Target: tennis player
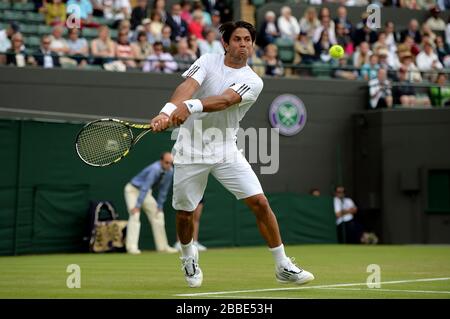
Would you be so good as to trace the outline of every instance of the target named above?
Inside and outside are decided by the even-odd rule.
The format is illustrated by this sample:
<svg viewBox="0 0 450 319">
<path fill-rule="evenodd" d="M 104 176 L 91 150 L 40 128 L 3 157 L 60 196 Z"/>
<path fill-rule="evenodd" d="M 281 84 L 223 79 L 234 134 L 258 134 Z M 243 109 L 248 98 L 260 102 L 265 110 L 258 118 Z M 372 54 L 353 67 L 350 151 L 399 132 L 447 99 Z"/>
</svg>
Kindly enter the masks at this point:
<svg viewBox="0 0 450 319">
<path fill-rule="evenodd" d="M 244 21 L 223 23 L 220 28 L 225 54 L 205 54 L 195 61 L 183 75 L 185 79 L 175 90 L 169 102 L 151 122 L 154 131 L 162 131 L 173 125 L 181 125 L 177 140 L 174 146 L 174 168 L 173 207 L 177 210 L 176 225 L 182 248 L 182 269 L 189 287 L 201 287 L 203 275 L 199 265 L 198 251 L 193 242 L 193 213 L 204 193 L 210 173 L 238 199 L 242 199 L 255 214 L 258 228 L 273 255 L 275 262 L 275 275 L 277 280 L 282 283 L 304 284 L 315 279 L 312 274 L 294 264 L 294 260 L 286 256 L 277 221 L 256 175 L 242 153 L 237 149 L 236 136 L 240 121 L 257 99 L 263 87 L 263 82 L 247 64 L 247 59 L 252 55 L 256 32 L 254 26 Z M 222 132 L 222 138 L 213 138 L 205 132 L 211 129 Z M 203 137 L 200 142 L 195 140 L 197 135 Z M 235 133 L 229 135 L 230 130 Z"/>
</svg>

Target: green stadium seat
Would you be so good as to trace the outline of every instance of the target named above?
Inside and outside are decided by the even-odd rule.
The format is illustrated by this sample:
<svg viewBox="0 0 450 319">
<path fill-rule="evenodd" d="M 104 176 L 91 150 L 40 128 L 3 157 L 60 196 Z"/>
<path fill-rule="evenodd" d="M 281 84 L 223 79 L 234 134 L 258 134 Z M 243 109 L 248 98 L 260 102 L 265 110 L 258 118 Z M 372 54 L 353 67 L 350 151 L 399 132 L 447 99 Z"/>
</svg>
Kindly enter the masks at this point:
<svg viewBox="0 0 450 319">
<path fill-rule="evenodd" d="M 27 20 L 32 23 L 36 23 L 43 24 L 45 23 L 45 20 L 44 15 L 40 14 L 41 13 L 31 12 L 25 12 L 25 16 L 26 20 Z"/>
<path fill-rule="evenodd" d="M 92 28 L 84 28 L 82 32 L 82 37 L 89 39 L 92 39 L 97 37 L 98 35 L 98 29 Z"/>
<path fill-rule="evenodd" d="M 3 16 L 3 20 L 6 21 L 12 22 L 13 21 L 18 22 L 27 20 L 25 15 L 21 12 L 19 11 L 15 11 L 7 10 L 9 11 L 4 11 Z"/>
<path fill-rule="evenodd" d="M 40 44 L 40 38 L 36 36 L 28 36 L 30 37 L 25 37 L 25 44 L 27 48 L 28 49 L 32 50 L 38 48 L 39 48 Z"/>
<path fill-rule="evenodd" d="M 275 44 L 278 48 L 278 56 L 281 61 L 288 64 L 293 62 L 295 57 L 294 44 L 292 40 L 290 39 L 283 38 L 280 38 L 276 39 Z"/>
<path fill-rule="evenodd" d="M 51 34 L 52 30 L 52 27 L 47 25 L 38 25 L 38 34 L 42 36 L 43 35 L 47 35 Z"/>
<path fill-rule="evenodd" d="M 312 74 L 314 77 L 325 78 L 330 78 L 332 73 L 332 66 L 329 64 L 324 63 L 320 62 L 314 62 L 312 65 Z"/>
<path fill-rule="evenodd" d="M 266 3 L 266 0 L 252 0 L 252 3 L 255 7 L 257 9 L 262 6 Z"/>
<path fill-rule="evenodd" d="M 22 11 L 33 11 L 35 7 L 34 3 L 33 2 L 29 2 L 27 3 L 14 3 L 12 7 L 13 10 Z"/>
<path fill-rule="evenodd" d="M 37 35 L 38 33 L 38 27 L 37 25 L 21 24 L 20 25 L 20 32 L 26 35 Z"/>
<path fill-rule="evenodd" d="M 102 17 L 93 17 L 93 22 L 95 22 L 102 25 L 106 25 L 110 27 L 114 24 L 115 21 L 111 19 L 107 19 Z"/>
<path fill-rule="evenodd" d="M 9 2 L 6 2 L 0 1 L 0 10 L 8 10 L 12 7 L 11 6 Z"/>
</svg>

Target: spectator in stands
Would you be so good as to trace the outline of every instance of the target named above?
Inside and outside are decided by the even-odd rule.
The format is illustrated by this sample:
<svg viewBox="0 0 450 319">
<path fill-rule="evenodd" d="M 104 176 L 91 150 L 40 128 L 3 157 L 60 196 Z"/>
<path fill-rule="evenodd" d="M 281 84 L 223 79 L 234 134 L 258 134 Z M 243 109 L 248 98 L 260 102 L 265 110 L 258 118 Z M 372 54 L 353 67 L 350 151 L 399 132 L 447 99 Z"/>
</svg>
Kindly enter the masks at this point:
<svg viewBox="0 0 450 319">
<path fill-rule="evenodd" d="M 450 68 L 450 46 L 445 43 L 443 37 L 439 35 L 439 36 L 436 37 L 435 45 L 436 43 L 436 52 L 441 63 L 445 68 Z"/>
<path fill-rule="evenodd" d="M 93 7 L 90 1 L 91 0 L 68 0 L 66 5 L 67 9 L 67 15 L 69 15 L 75 13 L 79 14 L 82 26 L 90 25 L 92 21 L 93 9 Z M 74 6 L 78 6 L 79 10 L 77 11 L 76 11 L 72 9 Z"/>
<path fill-rule="evenodd" d="M 205 26 L 206 27 L 210 26 L 212 22 L 211 16 L 210 14 L 205 8 L 201 2 L 202 1 L 196 0 L 193 3 L 193 12 L 198 11 L 202 12 L 203 18 L 203 22 Z"/>
<path fill-rule="evenodd" d="M 196 54 L 189 48 L 188 43 L 186 39 L 180 39 L 180 41 L 178 41 L 177 48 L 177 53 L 174 57 L 174 58 L 178 65 L 178 70 L 179 72 L 183 72 L 187 70 L 190 66 L 197 58 Z"/>
<path fill-rule="evenodd" d="M 133 33 L 131 29 L 131 24 L 129 20 L 121 20 L 118 25 L 118 33 L 126 33 L 128 37 L 129 40 L 131 40 L 133 36 Z"/>
<path fill-rule="evenodd" d="M 302 32 L 306 32 L 307 35 L 311 40 L 313 37 L 316 29 L 320 26 L 320 22 L 317 16 L 317 12 L 315 8 L 311 6 L 306 9 L 304 14 L 299 23 L 301 33 Z"/>
<path fill-rule="evenodd" d="M 44 2 L 42 7 L 39 10 L 39 12 L 45 15 L 45 20 L 47 25 L 64 24 L 65 24 L 67 16 L 66 11 L 66 6 L 63 2 L 62 0 L 50 0 Z"/>
<path fill-rule="evenodd" d="M 172 54 L 163 52 L 163 46 L 161 42 L 155 42 L 153 46 L 154 54 L 150 55 L 145 63 L 143 67 L 143 71 L 146 72 L 172 73 L 178 69 L 178 65 L 173 59 Z"/>
<path fill-rule="evenodd" d="M 191 34 L 191 35 L 188 36 L 188 45 L 190 50 L 198 57 L 200 57 L 200 52 L 198 44 L 198 40 L 196 36 Z"/>
<path fill-rule="evenodd" d="M 102 17 L 104 16 L 103 12 L 104 6 L 104 2 L 108 2 L 111 0 L 91 0 L 92 8 L 93 6 L 93 11 L 92 15 L 96 17 Z"/>
<path fill-rule="evenodd" d="M 435 86 L 431 86 L 430 89 L 430 96 L 432 103 L 433 106 L 441 107 L 446 106 L 450 106 L 450 86 L 447 82 L 447 74 L 443 73 L 439 73 L 435 82 L 436 84 Z"/>
<path fill-rule="evenodd" d="M 221 40 L 221 34 L 219 30 L 219 28 L 222 23 L 221 19 L 221 15 L 219 11 L 217 10 L 213 10 L 213 11 L 211 14 L 212 23 L 210 27 L 210 28 L 216 32 L 216 40 Z"/>
<path fill-rule="evenodd" d="M 427 41 L 424 44 L 423 51 L 422 51 L 417 55 L 416 59 L 416 63 L 419 70 L 423 72 L 428 72 L 436 70 L 439 70 L 443 68 L 443 65 L 441 64 L 437 55 L 434 51 L 431 42 Z"/>
<path fill-rule="evenodd" d="M 129 41 L 128 31 L 127 33 L 126 30 L 119 30 L 118 39 L 116 47 L 116 52 L 115 56 L 121 60 L 125 65 L 127 68 L 136 68 L 137 66 L 135 59 L 135 52 L 132 47 Z"/>
<path fill-rule="evenodd" d="M 424 44 L 425 40 L 430 41 L 434 49 L 435 47 L 435 41 L 437 36 L 435 32 L 432 31 L 428 25 L 424 24 L 423 26 L 422 24 L 422 40 L 421 45 L 423 48 L 423 42 Z"/>
<path fill-rule="evenodd" d="M 132 43 L 131 45 L 133 49 L 135 58 L 137 59 L 137 67 L 143 67 L 145 61 L 144 61 L 149 55 L 153 54 L 153 48 L 151 44 L 147 41 L 147 35 L 145 31 L 139 31 L 137 37 L 137 41 Z"/>
<path fill-rule="evenodd" d="M 344 25 L 340 23 L 336 23 L 336 38 L 337 44 L 341 45 L 344 49 L 345 53 L 351 56 L 352 55 L 354 51 L 353 42 L 350 36 L 346 33 Z"/>
<path fill-rule="evenodd" d="M 370 57 L 369 59 L 369 63 L 364 64 L 361 68 L 361 78 L 366 81 L 369 81 L 378 77 L 378 70 L 380 69 L 380 65 L 378 64 L 379 60 L 379 58 L 377 54 L 373 53 Z"/>
<path fill-rule="evenodd" d="M 415 106 L 416 102 L 416 96 L 415 88 L 409 83 L 411 83 L 408 79 L 407 70 L 403 68 L 400 68 L 398 75 L 399 80 L 397 84 L 393 88 L 393 103 L 396 105 L 407 106 L 405 107 L 411 106 Z"/>
<path fill-rule="evenodd" d="M 192 8 L 191 1 L 189 0 L 183 0 L 180 2 L 181 8 L 181 17 L 186 23 L 188 25 L 190 24 L 192 20 L 192 16 L 191 14 Z"/>
<path fill-rule="evenodd" d="M 331 19 L 329 15 L 323 15 L 320 20 L 320 25 L 315 31 L 313 38 L 313 42 L 316 43 L 319 41 L 323 33 L 323 31 L 327 31 L 328 37 L 331 44 L 333 45 L 337 43 L 336 39 L 335 28 L 334 22 Z"/>
<path fill-rule="evenodd" d="M 214 30 L 210 29 L 204 32 L 204 35 L 205 39 L 203 40 L 199 40 L 199 44 L 200 54 L 203 55 L 207 53 L 213 53 L 224 54 L 224 49 L 221 42 L 217 40 L 216 39 L 216 34 Z"/>
<path fill-rule="evenodd" d="M 165 0 L 155 0 L 153 4 L 152 13 L 154 12 L 159 14 L 161 18 L 161 22 L 164 24 L 165 24 L 167 17 L 166 6 L 165 8 L 166 4 Z M 153 22 L 153 18 L 151 18 L 152 20 Z"/>
<path fill-rule="evenodd" d="M 400 53 L 399 52 L 399 56 L 401 64 L 401 68 L 404 68 L 407 72 L 407 77 L 410 82 L 422 82 L 422 77 L 419 70 L 415 64 L 411 52 L 407 51 L 405 51 Z"/>
<path fill-rule="evenodd" d="M 376 52 L 381 49 L 387 49 L 388 47 L 386 41 L 386 34 L 382 31 L 378 33 L 378 38 L 376 42 L 372 45 L 372 51 Z"/>
<path fill-rule="evenodd" d="M 171 26 L 165 25 L 162 30 L 160 39 L 159 40 L 163 45 L 164 51 L 167 52 L 172 52 L 173 48 L 175 45 L 176 44 L 172 42 L 171 37 L 172 31 L 170 27 Z"/>
<path fill-rule="evenodd" d="M 151 14 L 151 19 L 149 27 L 150 31 L 155 39 L 160 39 L 162 31 L 164 24 L 162 21 L 162 18 L 161 14 L 157 11 L 153 11 Z M 144 19 L 143 23 L 147 21 L 148 20 Z"/>
<path fill-rule="evenodd" d="M 39 49 L 33 55 L 34 59 L 34 63 L 39 66 L 45 68 L 52 68 L 60 66 L 59 56 L 57 52 L 53 51 L 50 46 L 52 42 L 50 36 L 44 35 L 41 39 L 41 45 Z M 77 29 L 71 29 L 77 31 Z"/>
<path fill-rule="evenodd" d="M 445 31 L 446 24 L 444 20 L 439 16 L 440 14 L 440 10 L 438 6 L 434 6 L 434 7 L 430 9 L 430 14 L 431 16 L 426 20 L 425 24 L 430 27 L 431 30 L 436 31 Z"/>
<path fill-rule="evenodd" d="M 405 8 L 413 10 L 418 10 L 420 9 L 418 5 L 416 0 L 400 0 L 400 6 L 403 8 Z"/>
<path fill-rule="evenodd" d="M 24 42 L 22 34 L 19 32 L 17 32 L 12 35 L 11 40 L 11 47 L 5 52 L 6 58 L 6 65 L 13 65 L 19 67 L 24 67 L 28 64 L 32 63 L 32 58 L 26 52 L 23 44 Z"/>
<path fill-rule="evenodd" d="M 421 42 L 421 34 L 419 28 L 419 24 L 417 20 L 415 19 L 411 19 L 408 26 L 408 29 L 405 30 L 401 32 L 401 37 L 400 41 L 403 42 L 404 42 L 407 35 L 408 35 L 413 39 L 416 44 L 420 44 Z"/>
<path fill-rule="evenodd" d="M 267 11 L 265 14 L 265 19 L 261 26 L 259 31 L 257 35 L 256 43 L 260 48 L 264 49 L 266 45 L 274 43 L 276 38 L 280 36 L 280 34 L 276 20 L 276 14 L 272 11 Z"/>
<path fill-rule="evenodd" d="M 6 29 L 2 30 L 0 30 L 0 54 L 6 52 L 10 47 L 11 49 L 11 42 L 12 36 L 20 30 L 19 25 L 17 22 L 11 22 L 7 27 Z"/>
<path fill-rule="evenodd" d="M 280 11 L 281 15 L 278 19 L 277 22 L 278 28 L 280 32 L 281 37 L 291 39 L 294 41 L 297 37 L 300 31 L 300 27 L 296 18 L 292 16 L 292 12 L 291 8 L 287 6 L 283 6 Z"/>
<path fill-rule="evenodd" d="M 396 81 L 397 79 L 397 71 L 400 67 L 400 62 L 396 54 L 391 54 L 386 48 L 382 48 L 374 52 L 377 54 L 379 58 L 379 64 L 380 68 L 384 68 L 387 72 L 388 78 L 391 80 Z"/>
<path fill-rule="evenodd" d="M 149 14 L 148 1 L 146 0 L 137 0 L 137 5 L 132 9 L 130 21 L 131 23 L 131 29 L 134 30 L 140 25 L 144 19 L 148 18 Z"/>
<path fill-rule="evenodd" d="M 194 35 L 199 39 L 204 39 L 203 36 L 204 26 L 203 17 L 203 13 L 199 10 L 195 11 L 194 11 L 192 17 L 193 15 L 192 21 L 188 26 L 189 33 Z"/>
<path fill-rule="evenodd" d="M 108 5 L 103 6 L 103 15 L 106 19 L 113 20 L 114 20 L 114 22 L 113 26 L 115 26 L 119 25 L 120 21 L 125 20 L 130 18 L 131 13 L 131 9 L 130 0 L 115 0 L 108 2 Z M 131 24 L 130 27 L 131 29 Z"/>
<path fill-rule="evenodd" d="M 353 36 L 354 45 L 357 46 L 361 43 L 363 42 L 367 42 L 370 44 L 372 44 L 376 42 L 378 37 L 377 32 L 371 29 L 367 24 L 368 13 L 364 12 L 362 15 L 362 20 L 357 26 Z"/>
<path fill-rule="evenodd" d="M 402 43 L 398 45 L 397 50 L 398 52 L 396 53 L 400 56 L 402 52 L 408 51 L 409 52 L 415 57 L 420 51 L 421 50 L 419 45 L 415 43 L 412 37 L 408 35 L 407 35 Z"/>
<path fill-rule="evenodd" d="M 222 23 L 230 21 L 233 19 L 233 11 L 231 7 L 230 8 L 230 3 L 232 3 L 232 1 L 215 1 L 214 9 L 220 12 L 221 19 Z"/>
<path fill-rule="evenodd" d="M 386 70 L 379 68 L 377 78 L 370 80 L 369 83 L 370 106 L 372 109 L 379 108 L 391 108 L 393 104 L 393 101 L 391 87 L 391 82 L 387 78 L 387 74 Z"/>
<path fill-rule="evenodd" d="M 312 188 L 309 192 L 309 194 L 316 197 L 320 197 L 321 195 L 320 189 L 316 188 Z"/>
<path fill-rule="evenodd" d="M 364 41 L 365 42 L 361 42 L 359 46 L 356 50 L 353 56 L 353 66 L 357 68 L 359 68 L 363 65 L 369 62 L 369 58 L 372 53 L 372 52 L 368 43 Z"/>
<path fill-rule="evenodd" d="M 71 57 L 73 59 L 77 61 L 78 65 L 83 66 L 87 64 L 87 57 L 89 53 L 89 46 L 87 40 L 79 37 L 79 29 L 75 28 L 71 28 L 73 29 L 69 29 L 69 39 L 67 40 L 67 44 L 69 49 L 68 53 Z"/>
<path fill-rule="evenodd" d="M 188 26 L 186 22 L 182 19 L 181 14 L 181 8 L 180 4 L 176 3 L 173 3 L 171 9 L 171 13 L 167 17 L 166 23 L 171 29 L 171 40 L 176 42 L 180 40 L 180 38 L 185 38 L 187 35 L 188 30 Z"/>
<path fill-rule="evenodd" d="M 64 29 L 62 26 L 58 25 L 54 26 L 52 30 L 51 41 L 50 49 L 55 52 L 56 52 L 60 55 L 65 55 L 69 52 L 69 48 L 66 39 L 63 38 Z"/>
<path fill-rule="evenodd" d="M 110 37 L 109 29 L 107 25 L 102 25 L 99 29 L 99 33 L 98 37 L 91 42 L 91 51 L 94 58 L 94 64 L 98 64 L 101 65 L 105 63 L 110 62 L 114 59 L 115 55 L 115 43 Z"/>
<path fill-rule="evenodd" d="M 270 45 L 267 45 L 264 51 L 265 51 L 263 56 L 262 59 L 265 63 L 266 67 L 265 68 L 265 75 L 268 76 L 272 76 L 277 77 L 282 76 L 284 72 L 282 64 L 278 57 L 278 50 L 277 46 L 273 44 L 268 44 Z"/>
<path fill-rule="evenodd" d="M 444 11 L 446 10 L 450 10 L 450 1 L 448 0 L 437 0 L 437 3 L 440 9 L 440 10 Z"/>
<path fill-rule="evenodd" d="M 391 53 L 395 53 L 397 50 L 397 44 L 395 43 L 399 42 L 399 36 L 398 36 L 396 31 L 395 30 L 395 25 L 392 21 L 388 21 L 385 25 L 384 32 L 386 34 L 386 38 L 385 42 L 388 47 L 388 49 Z"/>
<path fill-rule="evenodd" d="M 344 55 L 343 57 L 338 60 L 338 65 L 334 70 L 333 74 L 335 78 L 341 79 L 352 80 L 356 80 L 358 77 L 358 73 L 356 70 L 352 70 L 348 65 L 348 57 Z"/>
<path fill-rule="evenodd" d="M 161 34 L 159 34 L 155 35 L 152 30 L 152 24 L 150 19 L 148 18 L 146 18 L 142 20 L 142 27 L 141 31 L 145 33 L 146 35 L 147 42 L 153 45 L 157 38 L 155 37 L 158 37 L 159 38 Z"/>
<path fill-rule="evenodd" d="M 334 20 L 334 21 L 336 28 L 338 24 L 341 24 L 344 28 L 345 34 L 347 35 L 351 35 L 352 33 L 352 28 L 353 28 L 352 24 L 348 18 L 347 14 L 347 10 L 345 6 L 339 6 L 337 9 L 337 16 Z"/>
<path fill-rule="evenodd" d="M 317 43 L 315 43 L 314 47 L 316 59 L 324 63 L 328 63 L 331 59 L 331 57 L 329 54 L 329 50 L 332 45 L 327 30 L 323 30 L 321 35 Z"/>
<path fill-rule="evenodd" d="M 308 37 L 306 32 L 301 31 L 294 45 L 296 56 L 293 63 L 297 64 L 301 63 L 306 64 L 312 63 L 316 58 L 314 45 L 311 39 Z"/>
<path fill-rule="evenodd" d="M 354 216 L 357 212 L 357 208 L 355 204 L 351 198 L 345 196 L 345 190 L 343 186 L 337 186 L 335 189 L 334 204 L 334 208 L 336 216 L 336 220 L 338 239 L 339 243 L 344 243 L 359 244 L 362 233 L 362 230 L 358 224 L 354 220 Z"/>
</svg>

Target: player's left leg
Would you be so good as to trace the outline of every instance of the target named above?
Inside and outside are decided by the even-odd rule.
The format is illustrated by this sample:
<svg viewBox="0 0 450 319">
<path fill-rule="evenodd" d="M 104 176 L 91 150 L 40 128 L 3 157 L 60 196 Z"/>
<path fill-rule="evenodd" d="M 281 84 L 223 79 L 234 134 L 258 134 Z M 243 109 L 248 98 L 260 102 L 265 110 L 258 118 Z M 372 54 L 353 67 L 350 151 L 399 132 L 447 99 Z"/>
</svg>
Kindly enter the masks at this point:
<svg viewBox="0 0 450 319">
<path fill-rule="evenodd" d="M 282 283 L 289 283 L 304 284 L 314 279 L 313 275 L 295 265 L 292 259 L 286 256 L 279 229 L 277 219 L 271 208 L 267 199 L 264 194 L 258 178 L 243 155 L 240 152 L 235 154 L 234 160 L 217 165 L 211 171 L 213 175 L 219 182 L 239 199 L 243 199 L 255 215 L 257 225 L 262 236 L 266 241 L 275 260 L 276 267 L 276 279 Z"/>
</svg>

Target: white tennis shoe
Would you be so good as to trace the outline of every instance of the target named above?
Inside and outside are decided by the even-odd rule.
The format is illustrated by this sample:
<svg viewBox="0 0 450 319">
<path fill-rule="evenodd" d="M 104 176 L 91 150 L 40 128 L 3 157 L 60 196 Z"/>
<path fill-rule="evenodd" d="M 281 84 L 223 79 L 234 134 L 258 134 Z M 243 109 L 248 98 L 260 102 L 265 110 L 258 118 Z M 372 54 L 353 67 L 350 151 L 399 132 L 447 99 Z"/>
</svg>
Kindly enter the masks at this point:
<svg viewBox="0 0 450 319">
<path fill-rule="evenodd" d="M 315 278 L 313 274 L 297 266 L 294 262 L 295 258 L 288 258 L 284 264 L 280 266 L 276 266 L 276 280 L 280 283 L 286 284 L 293 283 L 299 285 L 305 284 L 311 281 Z"/>
<path fill-rule="evenodd" d="M 201 286 L 203 279 L 203 274 L 199 266 L 198 261 L 199 259 L 197 246 L 193 245 L 194 252 L 194 256 L 180 257 L 182 261 L 182 270 L 184 274 L 186 281 L 191 288 L 196 288 Z"/>
</svg>

